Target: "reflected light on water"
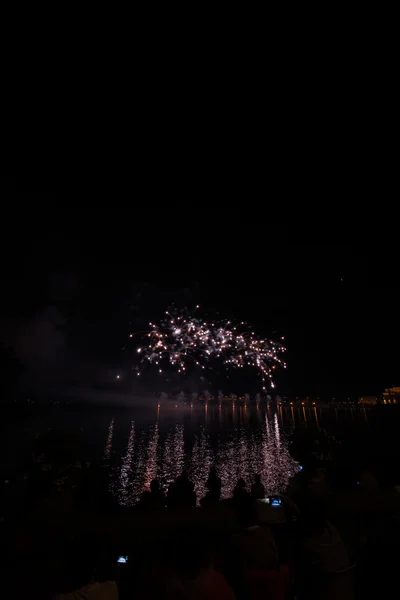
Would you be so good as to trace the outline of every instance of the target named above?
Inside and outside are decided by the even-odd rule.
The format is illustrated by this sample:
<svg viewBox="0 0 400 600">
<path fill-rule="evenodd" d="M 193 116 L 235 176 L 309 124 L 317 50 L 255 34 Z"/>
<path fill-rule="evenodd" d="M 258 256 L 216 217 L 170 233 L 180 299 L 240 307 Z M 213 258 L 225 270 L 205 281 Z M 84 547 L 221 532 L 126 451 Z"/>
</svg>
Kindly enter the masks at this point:
<svg viewBox="0 0 400 600">
<path fill-rule="evenodd" d="M 277 447 L 280 448 L 280 433 L 278 419 L 277 415 L 275 412 L 274 418 L 275 432 L 275 436 Z"/>
<path fill-rule="evenodd" d="M 159 435 L 158 422 L 154 428 L 150 430 L 149 443 L 148 441 L 147 453 L 146 468 L 144 482 L 144 488 L 149 490 L 151 481 L 157 477 L 158 472 L 157 459 L 157 455 L 159 440 Z"/>
<path fill-rule="evenodd" d="M 205 485 L 212 462 L 212 455 L 208 438 L 204 428 L 202 428 L 199 435 L 195 439 L 193 447 L 192 454 L 190 459 L 189 476 L 193 482 L 198 501 L 203 497 L 207 491 Z"/>
<path fill-rule="evenodd" d="M 104 455 L 107 460 L 110 458 L 111 451 L 112 447 L 112 442 L 114 426 L 114 419 L 112 419 L 109 426 L 108 430 L 108 434 L 106 443 Z"/>
<path fill-rule="evenodd" d="M 263 415 L 259 412 L 249 416 L 249 411 L 240 411 L 229 410 L 232 418 L 225 422 L 225 411 L 218 409 L 218 419 L 211 419 L 212 432 L 208 430 L 208 415 L 213 407 L 209 407 L 200 423 L 189 418 L 186 424 L 177 423 L 161 434 L 162 420 L 135 432 L 135 423 L 132 422 L 126 447 L 119 468 L 110 469 L 110 478 L 116 478 L 109 486 L 122 506 L 133 506 L 148 487 L 152 479 L 158 479 L 165 490 L 186 468 L 194 484 L 198 503 L 207 491 L 205 486 L 211 466 L 215 466 L 222 482 L 221 497 L 230 498 L 238 479 L 243 477 L 249 490 L 256 474 L 260 474 L 268 494 L 284 492 L 291 476 L 297 472 L 299 466 L 289 455 L 287 439 L 281 430 L 277 413 L 270 410 Z M 106 454 L 110 457 L 114 420 L 108 428 Z"/>
<path fill-rule="evenodd" d="M 121 468 L 119 486 L 119 501 L 121 505 L 125 506 L 129 506 L 130 498 L 130 489 L 131 475 L 133 455 L 134 448 L 135 428 L 135 424 L 136 423 L 132 422 L 128 442 L 126 453 L 122 460 L 122 464 Z"/>
<path fill-rule="evenodd" d="M 163 457 L 161 469 L 159 470 L 158 475 L 163 483 L 166 487 L 171 483 L 182 473 L 184 466 L 184 429 L 183 425 L 177 424 L 173 430 L 168 433 L 164 447 Z"/>
</svg>

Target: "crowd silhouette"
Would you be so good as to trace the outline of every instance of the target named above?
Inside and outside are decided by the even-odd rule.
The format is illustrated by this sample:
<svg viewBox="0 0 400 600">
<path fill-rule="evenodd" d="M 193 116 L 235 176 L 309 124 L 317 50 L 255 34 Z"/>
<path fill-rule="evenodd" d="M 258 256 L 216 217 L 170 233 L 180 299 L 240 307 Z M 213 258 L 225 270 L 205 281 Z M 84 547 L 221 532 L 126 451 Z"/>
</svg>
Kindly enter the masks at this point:
<svg viewBox="0 0 400 600">
<path fill-rule="evenodd" d="M 137 509 L 152 509 L 167 510 L 174 523 L 179 523 L 180 513 L 193 515 L 193 521 L 187 521 L 184 530 L 174 529 L 173 535 L 165 540 L 165 553 L 158 556 L 154 544 L 150 541 L 150 557 L 145 558 L 146 541 L 141 544 L 141 569 L 134 562 L 134 581 L 129 580 L 129 567 L 119 573 L 118 587 L 111 574 L 99 573 L 98 564 L 91 559 L 82 571 L 82 555 L 84 546 L 79 543 L 79 560 L 71 563 L 71 573 L 76 576 L 73 585 L 78 595 L 59 595 L 56 600 L 71 600 L 76 597 L 116 599 L 130 597 L 133 589 L 137 590 L 135 597 L 146 598 L 219 599 L 266 598 L 281 600 L 294 597 L 326 600 L 333 597 L 352 598 L 352 567 L 340 534 L 334 525 L 327 520 L 323 503 L 306 491 L 314 485 L 315 472 L 310 468 L 303 503 L 298 492 L 299 506 L 288 498 L 278 510 L 265 497 L 266 491 L 259 474 L 248 486 L 242 478 L 238 479 L 231 498 L 221 502 L 221 479 L 213 466 L 205 483 L 206 495 L 198 501 L 206 516 L 208 507 L 228 505 L 234 527 L 223 535 L 216 545 L 213 530 L 198 530 L 194 510 L 197 503 L 194 485 L 185 470 L 163 491 L 158 480 L 151 481 L 149 489 L 142 493 Z M 281 524 L 264 518 L 263 508 L 269 505 L 270 515 L 285 514 Z M 298 482 L 303 487 L 304 473 Z M 159 521 L 153 517 L 150 521 L 156 525 Z"/>
<path fill-rule="evenodd" d="M 156 479 L 151 481 L 149 490 L 144 491 L 138 503 L 139 508 L 185 508 L 195 507 L 197 503 L 197 498 L 193 482 L 190 480 L 187 472 L 183 471 L 181 475 L 173 482 L 169 486 L 166 494 L 162 491 L 160 482 Z M 233 503 L 240 509 L 241 506 L 245 506 L 255 500 L 265 498 L 265 488 L 261 481 L 261 476 L 257 474 L 254 481 L 251 486 L 251 493 L 246 490 L 246 483 L 241 477 L 238 481 L 233 491 Z M 221 492 L 222 484 L 221 479 L 218 475 L 215 467 L 211 467 L 208 478 L 205 484 L 207 491 L 205 496 L 201 498 L 199 504 L 204 508 L 217 505 L 221 502 Z"/>
<path fill-rule="evenodd" d="M 139 504 L 140 507 L 160 509 L 166 507 L 166 499 L 165 495 L 161 489 L 160 484 L 158 480 L 152 480 L 150 484 L 150 491 L 145 491 L 142 495 Z"/>
<path fill-rule="evenodd" d="M 204 484 L 205 495 L 197 499 L 194 484 L 185 470 L 164 488 L 156 478 L 142 494 L 135 509 L 120 513 L 124 527 L 134 526 L 131 542 L 119 542 L 130 537 L 125 531 L 118 534 L 118 553 L 123 558 L 137 551 L 115 575 L 113 568 L 117 563 L 116 556 L 107 558 L 105 566 L 101 567 L 101 544 L 106 554 L 114 549 L 101 533 L 98 540 L 81 539 L 66 547 L 65 580 L 56 586 L 69 591 L 56 596 L 57 600 L 108 598 L 114 600 L 131 597 L 146 598 L 230 599 L 253 598 L 303 598 L 351 598 L 353 567 L 340 534 L 325 512 L 326 484 L 323 473 L 312 462 L 294 477 L 286 494 L 275 504 L 275 497 L 266 497 L 266 490 L 259 473 L 250 481 L 239 478 L 230 498 L 222 498 L 222 481 L 215 467 L 211 468 Z M 110 518 L 110 507 L 104 506 L 103 518 Z M 137 596 L 130 595 L 137 588 Z M 351 595 L 343 595 L 346 589 Z"/>
<path fill-rule="evenodd" d="M 227 562 L 222 569 L 223 575 L 208 562 L 197 574 L 196 585 L 185 583 L 185 569 L 195 570 L 194 557 L 199 548 L 194 549 L 189 541 L 185 541 L 184 555 L 179 565 L 175 565 L 178 574 L 172 585 L 177 585 L 176 594 L 187 585 L 193 591 L 198 586 L 207 597 L 214 597 L 209 589 L 218 590 L 220 597 L 235 598 L 283 598 L 290 588 L 294 576 L 299 597 L 328 598 L 331 583 L 342 585 L 351 592 L 352 584 L 345 580 L 352 568 L 342 540 L 336 528 L 326 519 L 323 499 L 315 494 L 310 495 L 310 489 L 314 491 L 315 469 L 311 468 L 299 476 L 296 491 L 296 503 L 289 497 L 285 497 L 282 508 L 282 524 L 277 526 L 263 519 L 263 508 L 269 505 L 274 516 L 280 513 L 269 504 L 260 474 L 256 474 L 253 481 L 248 483 L 242 478 L 238 479 L 231 498 L 222 502 L 230 505 L 236 516 L 238 528 L 231 538 L 229 550 L 225 549 Z M 168 488 L 165 495 L 162 491 L 159 481 L 153 480 L 150 485 L 150 490 L 143 493 L 138 508 L 193 509 L 198 503 L 204 510 L 221 504 L 222 483 L 215 467 L 211 467 L 205 486 L 206 494 L 197 502 L 194 485 L 185 470 Z M 290 537 L 291 551 L 285 546 Z"/>
</svg>

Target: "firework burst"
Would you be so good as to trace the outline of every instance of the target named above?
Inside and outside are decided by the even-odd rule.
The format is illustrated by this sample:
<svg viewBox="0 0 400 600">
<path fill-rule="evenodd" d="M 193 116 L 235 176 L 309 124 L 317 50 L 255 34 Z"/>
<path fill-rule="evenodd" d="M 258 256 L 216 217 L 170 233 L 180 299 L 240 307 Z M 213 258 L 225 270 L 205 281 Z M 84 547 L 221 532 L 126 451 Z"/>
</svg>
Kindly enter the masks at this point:
<svg viewBox="0 0 400 600">
<path fill-rule="evenodd" d="M 137 347 L 136 352 L 140 357 L 136 370 L 138 377 L 147 362 L 156 366 L 161 375 L 167 367 L 173 367 L 180 373 L 184 373 L 193 365 L 201 369 L 211 368 L 210 363 L 215 360 L 222 361 L 226 368 L 241 369 L 247 367 L 254 368 L 261 379 L 264 391 L 267 384 L 274 388 L 273 373 L 277 367 L 287 368 L 281 356 L 285 350 L 283 345 L 268 339 L 258 337 L 254 331 L 249 331 L 248 325 L 243 322 L 237 325 L 229 321 L 217 321 L 207 322 L 185 311 L 179 311 L 175 309 L 168 309 L 159 324 L 148 323 L 150 328 L 144 335 L 144 342 L 142 346 Z M 135 334 L 130 334 L 131 339 Z"/>
</svg>

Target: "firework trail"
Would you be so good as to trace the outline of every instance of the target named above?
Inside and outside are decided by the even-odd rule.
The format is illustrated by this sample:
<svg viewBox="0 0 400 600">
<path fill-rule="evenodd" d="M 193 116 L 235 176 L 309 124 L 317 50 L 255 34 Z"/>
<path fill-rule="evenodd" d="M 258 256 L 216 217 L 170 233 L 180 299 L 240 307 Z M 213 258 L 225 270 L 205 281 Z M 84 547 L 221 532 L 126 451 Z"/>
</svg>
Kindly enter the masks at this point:
<svg viewBox="0 0 400 600">
<path fill-rule="evenodd" d="M 164 317 L 159 324 L 149 323 L 150 330 L 144 333 L 144 344 L 136 349 L 140 359 L 136 372 L 139 377 L 146 363 L 156 365 L 161 375 L 167 367 L 172 366 L 180 373 L 184 373 L 193 365 L 201 369 L 211 368 L 208 363 L 218 358 L 227 370 L 231 368 L 238 369 L 246 367 L 253 367 L 261 378 L 263 390 L 266 390 L 267 383 L 274 388 L 273 371 L 278 367 L 286 368 L 286 364 L 280 355 L 286 350 L 281 344 L 268 339 L 258 337 L 254 332 L 249 331 L 246 322 L 235 325 L 228 321 L 220 321 L 206 322 L 187 312 L 171 309 L 166 311 Z M 137 334 L 129 334 L 131 338 Z"/>
</svg>

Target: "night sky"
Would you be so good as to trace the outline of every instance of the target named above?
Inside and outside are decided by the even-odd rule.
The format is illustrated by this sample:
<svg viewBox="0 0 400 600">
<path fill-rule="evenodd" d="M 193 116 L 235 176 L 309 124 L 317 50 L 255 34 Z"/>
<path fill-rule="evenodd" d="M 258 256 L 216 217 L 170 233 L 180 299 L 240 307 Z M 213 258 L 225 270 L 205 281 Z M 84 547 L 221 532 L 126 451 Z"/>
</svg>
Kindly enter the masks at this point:
<svg viewBox="0 0 400 600">
<path fill-rule="evenodd" d="M 277 392 L 287 395 L 354 396 L 379 393 L 388 385 L 400 385 L 399 351 L 398 251 L 382 231 L 354 226 L 352 231 L 320 225 L 305 229 L 288 222 L 263 222 L 253 206 L 242 210 L 226 208 L 222 220 L 210 208 L 188 203 L 180 211 L 176 205 L 165 206 L 162 215 L 146 201 L 133 202 L 128 194 L 117 203 L 110 197 L 89 197 L 84 207 L 72 197 L 54 193 L 15 193 L 11 181 L 3 179 L 3 190 L 16 210 L 6 220 L 3 215 L 2 252 L 1 340 L 3 345 L 12 347 L 24 366 L 23 385 L 36 391 L 74 386 L 99 389 L 114 385 L 116 373 L 128 372 L 133 354 L 122 350 L 131 331 L 140 330 L 149 320 L 157 321 L 171 301 L 179 306 L 200 304 L 204 312 L 250 322 L 256 332 L 274 338 L 286 337 L 288 368 L 278 378 Z"/>
</svg>

